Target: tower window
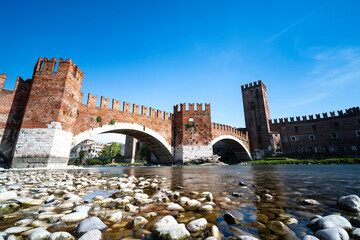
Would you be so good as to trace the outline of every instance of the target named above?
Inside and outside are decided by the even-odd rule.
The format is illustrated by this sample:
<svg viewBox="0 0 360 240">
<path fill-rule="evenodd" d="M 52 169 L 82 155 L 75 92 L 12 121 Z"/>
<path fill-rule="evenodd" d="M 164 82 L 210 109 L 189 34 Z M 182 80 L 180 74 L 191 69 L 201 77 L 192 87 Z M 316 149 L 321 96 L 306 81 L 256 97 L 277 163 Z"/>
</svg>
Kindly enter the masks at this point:
<svg viewBox="0 0 360 240">
<path fill-rule="evenodd" d="M 293 142 L 297 141 L 297 137 L 295 136 L 291 136 L 291 141 Z"/>
<path fill-rule="evenodd" d="M 355 130 L 356 136 L 360 136 L 360 130 Z"/>
<path fill-rule="evenodd" d="M 192 122 L 195 120 L 191 117 L 190 119 L 189 117 L 189 121 Z"/>
<path fill-rule="evenodd" d="M 356 145 L 352 145 L 351 147 L 352 151 L 357 151 L 357 146 Z"/>
<path fill-rule="evenodd" d="M 309 137 L 310 141 L 314 141 L 315 139 L 315 135 L 309 135 Z"/>
<path fill-rule="evenodd" d="M 312 125 L 312 129 L 315 133 L 317 129 L 316 125 Z"/>
<path fill-rule="evenodd" d="M 338 137 L 337 133 L 331 133 L 331 137 L 334 139 L 337 139 Z"/>
<path fill-rule="evenodd" d="M 295 133 L 299 132 L 298 131 L 298 127 L 296 125 L 294 128 Z"/>
</svg>

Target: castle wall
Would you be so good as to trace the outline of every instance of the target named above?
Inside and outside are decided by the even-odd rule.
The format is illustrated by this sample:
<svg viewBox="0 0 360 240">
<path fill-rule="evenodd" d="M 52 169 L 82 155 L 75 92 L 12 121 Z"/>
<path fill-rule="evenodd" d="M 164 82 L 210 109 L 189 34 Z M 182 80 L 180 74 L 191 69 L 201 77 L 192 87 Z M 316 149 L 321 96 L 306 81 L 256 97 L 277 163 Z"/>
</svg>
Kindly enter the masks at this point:
<svg viewBox="0 0 360 240">
<path fill-rule="evenodd" d="M 344 114 L 343 111 L 339 111 L 337 116 L 334 111 L 329 114 L 325 113 L 321 115 L 317 114 L 314 116 L 310 115 L 309 117 L 304 116 L 301 121 L 300 117 L 294 118 L 276 119 L 271 121 L 271 131 L 280 133 L 282 151 L 289 154 L 302 153 L 345 153 L 343 152 L 351 153 L 356 151 L 360 151 L 360 111 L 358 107 L 357 108 L 347 109 Z"/>
</svg>

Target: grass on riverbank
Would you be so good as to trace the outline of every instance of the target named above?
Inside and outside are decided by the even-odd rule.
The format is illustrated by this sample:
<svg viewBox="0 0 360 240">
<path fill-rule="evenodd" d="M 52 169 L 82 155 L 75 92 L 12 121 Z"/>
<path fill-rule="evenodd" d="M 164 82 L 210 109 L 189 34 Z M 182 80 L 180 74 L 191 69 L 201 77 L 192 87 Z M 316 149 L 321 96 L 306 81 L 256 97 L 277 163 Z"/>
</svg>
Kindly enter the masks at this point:
<svg viewBox="0 0 360 240">
<path fill-rule="evenodd" d="M 318 159 L 297 159 L 282 157 L 272 157 L 274 158 L 269 158 L 258 160 L 257 160 L 246 162 L 248 164 L 253 164 L 258 165 L 265 164 L 263 165 L 270 164 L 360 164 L 360 158 L 338 158 Z"/>
</svg>

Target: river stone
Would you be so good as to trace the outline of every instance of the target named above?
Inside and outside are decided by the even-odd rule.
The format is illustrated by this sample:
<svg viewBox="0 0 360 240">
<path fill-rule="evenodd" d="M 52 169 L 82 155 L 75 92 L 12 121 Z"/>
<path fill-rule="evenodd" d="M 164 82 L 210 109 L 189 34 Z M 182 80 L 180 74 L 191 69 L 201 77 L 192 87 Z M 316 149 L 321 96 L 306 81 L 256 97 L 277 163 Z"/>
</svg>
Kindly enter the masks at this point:
<svg viewBox="0 0 360 240">
<path fill-rule="evenodd" d="M 280 221 L 276 220 L 268 222 L 267 227 L 272 231 L 277 234 L 282 236 L 285 235 L 290 236 L 294 236 L 295 238 L 295 233 L 286 225 Z"/>
<path fill-rule="evenodd" d="M 14 222 L 14 226 L 22 226 L 24 227 L 30 225 L 33 221 L 33 219 L 24 219 L 20 220 L 15 223 Z"/>
<path fill-rule="evenodd" d="M 45 203 L 46 204 L 47 204 L 54 201 L 55 200 L 55 196 L 54 195 L 50 195 L 50 196 L 46 198 Z"/>
<path fill-rule="evenodd" d="M 188 197 L 181 197 L 179 200 L 179 204 L 183 206 L 190 200 Z"/>
<path fill-rule="evenodd" d="M 309 227 L 315 231 L 323 229 L 335 227 L 339 227 L 344 229 L 346 230 L 350 230 L 352 227 L 349 221 L 343 217 L 338 215 L 329 215 L 324 217 L 323 217 L 312 220 L 310 224 L 309 223 Z"/>
<path fill-rule="evenodd" d="M 208 237 L 204 240 L 217 240 L 217 238 L 210 236 L 211 237 Z"/>
<path fill-rule="evenodd" d="M 353 226 L 357 228 L 360 228 L 360 217 L 353 217 L 349 220 L 352 225 Z"/>
<path fill-rule="evenodd" d="M 347 240 L 349 239 L 349 235 L 348 234 L 343 228 L 337 227 L 330 227 L 332 228 L 327 228 L 316 232 L 315 235 L 317 237 L 321 240 Z"/>
<path fill-rule="evenodd" d="M 305 199 L 304 201 L 303 199 L 303 204 L 310 205 L 316 205 L 321 204 L 319 202 L 313 199 Z"/>
<path fill-rule="evenodd" d="M 238 221 L 230 212 L 226 212 L 223 217 L 226 222 L 231 225 L 237 223 Z"/>
<path fill-rule="evenodd" d="M 107 220 L 111 222 L 116 222 L 121 221 L 122 217 L 122 213 L 123 212 L 119 211 L 115 213 L 114 213 L 109 216 L 108 216 Z"/>
<path fill-rule="evenodd" d="M 238 238 L 236 239 L 241 240 L 258 240 L 258 238 L 251 236 L 238 236 Z"/>
<path fill-rule="evenodd" d="M 360 240 L 360 228 L 356 228 L 352 233 L 352 236 L 354 240 Z"/>
<path fill-rule="evenodd" d="M 169 205 L 168 205 L 166 209 L 170 211 L 184 211 L 184 208 L 179 205 L 180 204 L 174 203 Z"/>
<path fill-rule="evenodd" d="M 210 205 L 204 205 L 200 207 L 199 210 L 199 211 L 204 212 L 212 212 L 213 211 L 213 207 Z"/>
<path fill-rule="evenodd" d="M 207 228 L 208 224 L 207 220 L 205 218 L 202 218 L 194 220 L 187 224 L 187 229 L 191 232 L 196 232 L 204 230 Z"/>
<path fill-rule="evenodd" d="M 11 200 L 17 197 L 17 193 L 14 191 L 3 191 L 5 192 L 0 192 L 0 203 L 3 202 L 10 200 Z"/>
<path fill-rule="evenodd" d="M 51 234 L 51 233 L 46 230 L 42 228 L 38 228 L 30 234 L 27 238 L 29 240 L 44 240 L 48 238 Z"/>
<path fill-rule="evenodd" d="M 61 217 L 61 221 L 66 222 L 64 223 L 69 223 L 78 222 L 82 220 L 83 220 L 88 217 L 88 213 L 86 212 L 73 212 L 75 213 L 71 213 Z"/>
<path fill-rule="evenodd" d="M 84 205 L 80 205 L 80 206 L 75 207 L 73 211 L 76 212 L 86 212 L 88 213 L 90 211 L 91 207 L 89 206 Z"/>
<path fill-rule="evenodd" d="M 101 240 L 102 236 L 102 235 L 101 231 L 97 230 L 92 230 L 90 231 L 89 231 L 83 235 L 83 236 L 78 239 L 79 240 Z"/>
<path fill-rule="evenodd" d="M 76 235 L 81 235 L 92 230 L 98 230 L 103 231 L 107 229 L 107 226 L 97 217 L 90 217 L 80 222 L 80 223 L 77 227 L 76 232 L 75 230 Z"/>
<path fill-rule="evenodd" d="M 311 235 L 307 235 L 302 239 L 305 240 L 320 240 L 316 237 Z"/>
<path fill-rule="evenodd" d="M 33 228 L 31 227 L 11 227 L 7 229 L 4 231 L 8 234 L 18 234 L 22 232 L 28 231 L 29 230 Z"/>
<path fill-rule="evenodd" d="M 341 209 L 354 212 L 360 212 L 360 198 L 356 195 L 347 195 L 349 196 L 344 196 L 340 198 L 339 198 L 337 203 Z"/>
<path fill-rule="evenodd" d="M 177 224 L 177 225 L 162 227 L 156 229 L 155 234 L 158 236 L 159 240 L 181 240 L 186 239 L 190 237 L 190 233 L 186 229 L 184 224 Z"/>
<path fill-rule="evenodd" d="M 134 220 L 133 218 L 131 222 L 133 227 L 135 228 L 133 229 L 139 229 L 139 228 L 149 222 L 148 221 L 146 218 L 145 218 L 141 216 L 138 216 L 134 218 Z"/>
<path fill-rule="evenodd" d="M 174 217 L 170 215 L 166 216 L 157 221 L 152 228 L 156 230 L 158 228 L 174 226 L 178 224 L 178 223 Z"/>
<path fill-rule="evenodd" d="M 50 235 L 49 240 L 75 240 L 75 237 L 70 234 L 71 233 L 65 232 L 55 232 Z"/>
</svg>

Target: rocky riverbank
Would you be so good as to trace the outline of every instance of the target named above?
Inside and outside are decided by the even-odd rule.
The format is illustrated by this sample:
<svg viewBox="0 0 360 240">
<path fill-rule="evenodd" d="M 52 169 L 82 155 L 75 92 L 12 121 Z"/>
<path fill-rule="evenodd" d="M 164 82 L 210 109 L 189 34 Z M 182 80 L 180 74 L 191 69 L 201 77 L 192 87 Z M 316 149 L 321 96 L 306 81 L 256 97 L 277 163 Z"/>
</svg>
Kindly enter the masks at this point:
<svg viewBox="0 0 360 240">
<path fill-rule="evenodd" d="M 229 193 L 225 191 L 215 196 L 211 191 L 211 187 L 200 192 L 192 191 L 183 191 L 183 187 L 177 185 L 175 190 L 168 189 L 167 178 L 156 176 L 146 178 L 125 175 L 119 176 L 110 176 L 99 173 L 79 170 L 41 170 L 37 171 L 31 170 L 19 171 L 4 171 L 0 173 L 0 240 L 30 239 L 34 240 L 87 239 L 205 239 L 209 240 L 220 239 L 246 239 L 250 240 L 263 239 L 323 239 L 327 240 L 340 239 L 360 239 L 360 219 L 357 215 L 360 211 L 360 198 L 355 195 L 344 196 L 338 199 L 339 210 L 350 212 L 354 217 L 348 218 L 335 214 L 324 216 L 316 215 L 309 218 L 309 228 L 314 230 L 310 236 L 306 228 L 300 236 L 293 231 L 298 223 L 298 219 L 291 215 L 273 208 L 273 204 L 276 197 L 269 190 L 243 182 L 238 183 L 238 191 Z M 246 221 L 244 214 L 236 210 L 249 200 L 259 206 L 260 211 Z M 304 199 L 298 208 L 305 208 L 322 205 L 314 199 Z M 253 195 L 251 190 L 255 190 L 257 195 Z M 228 231 L 233 232 L 230 237 Z"/>
</svg>

